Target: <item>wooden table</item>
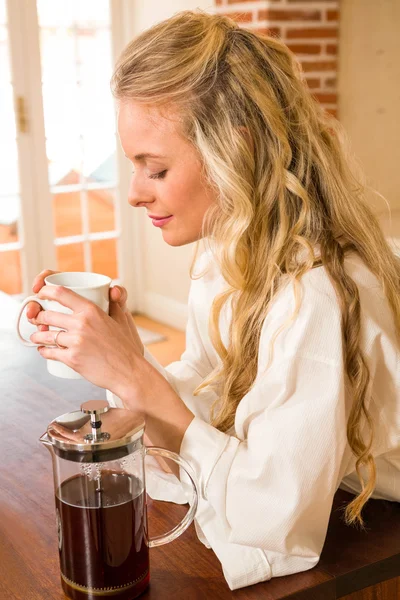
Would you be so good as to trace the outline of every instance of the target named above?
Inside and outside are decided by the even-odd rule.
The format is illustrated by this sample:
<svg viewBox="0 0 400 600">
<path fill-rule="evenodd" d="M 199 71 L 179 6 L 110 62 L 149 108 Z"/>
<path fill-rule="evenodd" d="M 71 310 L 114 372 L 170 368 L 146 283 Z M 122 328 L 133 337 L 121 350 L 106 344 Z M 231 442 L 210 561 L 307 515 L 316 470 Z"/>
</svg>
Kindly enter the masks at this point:
<svg viewBox="0 0 400 600">
<path fill-rule="evenodd" d="M 0 600 L 61 600 L 65 598 L 60 586 L 51 461 L 49 453 L 38 441 L 50 421 L 62 413 L 77 409 L 83 400 L 106 397 L 104 391 L 84 381 L 67 381 L 48 375 L 44 361 L 34 349 L 26 348 L 19 344 L 11 331 L 0 331 L 0 456 L 1 460 L 0 491 Z M 193 525 L 175 542 L 151 550 L 151 585 L 141 598 L 148 600 L 216 600 L 232 598 L 251 600 L 332 600 L 344 597 L 348 600 L 397 600 L 400 596 L 400 504 L 371 500 L 365 512 L 369 532 L 362 533 L 343 525 L 337 508 L 349 499 L 349 494 L 339 490 L 336 496 L 324 550 L 319 564 L 312 570 L 231 592 L 224 580 L 219 562 L 212 551 L 205 548 L 198 540 Z M 187 507 L 149 501 L 150 534 L 154 535 L 173 527 Z"/>
</svg>

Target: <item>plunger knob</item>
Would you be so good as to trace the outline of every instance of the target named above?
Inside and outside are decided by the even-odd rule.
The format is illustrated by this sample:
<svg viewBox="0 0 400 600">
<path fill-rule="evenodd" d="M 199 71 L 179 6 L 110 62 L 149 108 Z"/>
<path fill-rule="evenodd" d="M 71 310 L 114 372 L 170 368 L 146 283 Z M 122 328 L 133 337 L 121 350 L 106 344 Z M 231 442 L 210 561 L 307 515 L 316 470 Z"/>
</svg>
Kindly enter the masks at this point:
<svg viewBox="0 0 400 600">
<path fill-rule="evenodd" d="M 101 432 L 101 427 L 102 423 L 101 418 L 101 414 L 108 412 L 110 407 L 107 401 L 103 400 L 89 400 L 81 404 L 81 411 L 86 414 L 90 414 L 92 433 L 85 435 L 84 439 L 88 442 L 106 441 L 110 438 L 110 434 L 106 432 Z"/>
</svg>

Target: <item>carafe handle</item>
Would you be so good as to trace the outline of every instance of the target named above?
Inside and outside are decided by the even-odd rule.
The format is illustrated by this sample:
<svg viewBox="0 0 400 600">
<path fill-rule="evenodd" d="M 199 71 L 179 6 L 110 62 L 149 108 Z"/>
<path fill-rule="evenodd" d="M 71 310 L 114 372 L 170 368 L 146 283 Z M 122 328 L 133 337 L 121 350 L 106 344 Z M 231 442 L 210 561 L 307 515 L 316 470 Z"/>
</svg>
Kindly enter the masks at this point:
<svg viewBox="0 0 400 600">
<path fill-rule="evenodd" d="M 160 456 L 171 460 L 178 464 L 185 471 L 189 478 L 193 488 L 193 494 L 190 503 L 190 508 L 180 523 L 164 535 L 156 536 L 149 539 L 149 548 L 166 544 L 172 541 L 178 537 L 187 529 L 194 519 L 197 510 L 199 493 L 198 485 L 191 467 L 184 459 L 177 454 L 166 449 L 157 447 L 145 447 L 145 454 L 156 456 Z"/>
</svg>

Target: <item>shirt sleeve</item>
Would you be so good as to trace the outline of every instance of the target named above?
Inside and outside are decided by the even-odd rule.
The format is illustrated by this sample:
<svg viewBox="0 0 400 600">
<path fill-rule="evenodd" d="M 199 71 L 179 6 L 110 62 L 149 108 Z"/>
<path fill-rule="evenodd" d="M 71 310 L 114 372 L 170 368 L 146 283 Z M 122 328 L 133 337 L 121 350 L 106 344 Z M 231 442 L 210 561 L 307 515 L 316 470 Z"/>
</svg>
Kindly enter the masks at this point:
<svg viewBox="0 0 400 600">
<path fill-rule="evenodd" d="M 273 366 L 247 396 L 246 401 L 256 406 L 269 406 L 251 414 L 249 422 L 247 439 L 242 441 L 235 437 L 221 432 L 199 418 L 193 420 L 185 433 L 180 453 L 194 469 L 199 482 L 202 498 L 213 507 L 215 516 L 221 522 L 228 542 L 263 549 L 272 569 L 271 576 L 285 575 L 311 568 L 318 562 L 325 538 L 334 495 L 340 482 L 340 471 L 347 444 L 343 376 L 340 367 L 307 358 L 299 357 Z"/>
<path fill-rule="evenodd" d="M 226 581 L 232 590 L 280 576 L 301 572 L 312 568 L 318 563 L 325 539 L 334 495 L 339 485 L 347 444 L 345 399 L 343 371 L 340 365 L 300 356 L 273 364 L 242 401 L 247 405 L 243 410 L 252 409 L 246 418 L 248 430 L 246 440 L 221 432 L 199 417 L 194 418 L 185 433 L 179 454 L 193 467 L 200 489 L 200 499 L 196 522 L 196 529 L 200 540 L 213 550 L 220 560 Z M 162 499 L 165 482 L 155 477 L 150 483 L 154 496 Z"/>
</svg>

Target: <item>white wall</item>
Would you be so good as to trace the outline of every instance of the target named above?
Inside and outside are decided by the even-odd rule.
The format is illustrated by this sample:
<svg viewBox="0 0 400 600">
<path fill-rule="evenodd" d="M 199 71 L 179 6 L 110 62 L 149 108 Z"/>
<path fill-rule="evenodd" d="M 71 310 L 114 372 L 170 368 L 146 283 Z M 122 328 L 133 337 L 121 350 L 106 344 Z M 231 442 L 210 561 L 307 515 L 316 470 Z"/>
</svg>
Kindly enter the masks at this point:
<svg viewBox="0 0 400 600">
<path fill-rule="evenodd" d="M 187 300 L 190 284 L 189 270 L 195 244 L 179 247 L 171 247 L 163 241 L 161 230 L 153 226 L 144 211 L 134 211 L 134 218 L 138 220 L 136 231 L 140 230 L 142 262 L 142 284 L 144 288 L 140 309 L 150 317 L 183 330 L 185 329 L 187 316 Z M 132 16 L 132 37 L 142 31 L 182 10 L 193 10 L 197 8 L 212 11 L 213 1 L 207 0 L 130 0 L 130 12 Z"/>
<path fill-rule="evenodd" d="M 134 26 L 135 33 L 138 33 L 150 27 L 154 24 L 165 19 L 182 10 L 194 10 L 198 8 L 205 10 L 212 10 L 214 4 L 213 0 L 131 0 L 133 4 Z"/>
<path fill-rule="evenodd" d="M 393 227 L 391 234 L 400 238 L 400 120 L 399 116 L 400 100 L 400 0 L 346 0 L 341 3 L 339 57 L 339 109 L 340 119 L 349 134 L 354 152 L 358 156 L 369 179 L 369 183 L 387 199 L 392 209 Z M 387 212 L 384 201 L 374 198 L 374 207 L 378 213 Z M 387 227 L 387 219 L 384 215 L 382 222 Z"/>
</svg>

